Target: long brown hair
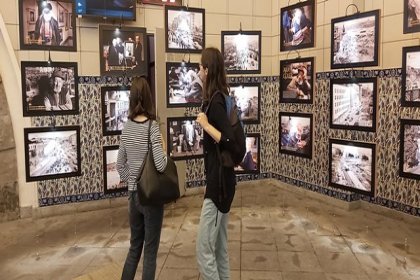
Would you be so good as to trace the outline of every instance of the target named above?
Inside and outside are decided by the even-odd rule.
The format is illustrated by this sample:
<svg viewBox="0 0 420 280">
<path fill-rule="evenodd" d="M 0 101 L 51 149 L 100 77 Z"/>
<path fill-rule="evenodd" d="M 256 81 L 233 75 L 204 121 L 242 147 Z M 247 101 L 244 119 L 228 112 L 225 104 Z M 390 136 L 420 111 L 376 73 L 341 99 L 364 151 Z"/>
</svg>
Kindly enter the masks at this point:
<svg viewBox="0 0 420 280">
<path fill-rule="evenodd" d="M 132 83 L 130 91 L 129 106 L 129 119 L 133 120 L 137 115 L 143 114 L 149 119 L 156 120 L 155 109 L 152 100 L 151 91 L 149 86 L 147 80 L 142 77 L 133 77 Z"/>
<path fill-rule="evenodd" d="M 207 101 L 210 100 L 214 93 L 219 90 L 220 91 L 227 95 L 229 94 L 229 87 L 226 80 L 226 73 L 223 58 L 221 52 L 216 48 L 211 47 L 203 50 L 201 58 L 201 64 L 203 68 L 208 70 L 207 78 L 204 85 L 203 92 L 204 94 L 203 99 Z"/>
</svg>

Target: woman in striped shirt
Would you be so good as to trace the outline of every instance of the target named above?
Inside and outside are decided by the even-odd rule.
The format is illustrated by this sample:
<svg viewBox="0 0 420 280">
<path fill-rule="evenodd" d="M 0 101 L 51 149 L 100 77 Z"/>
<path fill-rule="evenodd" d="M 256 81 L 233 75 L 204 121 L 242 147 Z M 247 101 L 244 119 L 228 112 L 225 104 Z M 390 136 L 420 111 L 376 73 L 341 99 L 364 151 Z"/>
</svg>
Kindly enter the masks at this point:
<svg viewBox="0 0 420 280">
<path fill-rule="evenodd" d="M 165 170 L 167 162 L 167 158 L 163 140 L 156 121 L 156 117 L 149 86 L 144 78 L 137 77 L 133 79 L 130 92 L 129 115 L 129 119 L 125 126 L 122 133 L 117 162 L 117 169 L 122 182 L 128 183 L 129 199 L 129 217 L 131 233 L 130 244 L 130 248 L 125 263 L 122 275 L 122 280 L 134 279 L 143 248 L 144 246 L 143 280 L 151 280 L 155 279 L 156 261 L 159 244 L 163 218 L 163 206 L 142 206 L 138 199 L 136 182 L 142 165 L 148 150 L 148 145 L 147 140 L 148 136 L 149 122 L 151 122 L 150 133 L 151 150 L 148 152 L 152 152 L 156 168 L 160 173 Z"/>
</svg>

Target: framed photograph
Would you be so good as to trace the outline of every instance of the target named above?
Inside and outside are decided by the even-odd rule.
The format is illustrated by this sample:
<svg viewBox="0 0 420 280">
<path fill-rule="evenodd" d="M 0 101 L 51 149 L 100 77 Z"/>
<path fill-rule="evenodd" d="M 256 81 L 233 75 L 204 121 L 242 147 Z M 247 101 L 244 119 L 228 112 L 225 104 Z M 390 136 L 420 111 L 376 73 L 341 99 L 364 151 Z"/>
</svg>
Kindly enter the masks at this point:
<svg viewBox="0 0 420 280">
<path fill-rule="evenodd" d="M 330 139 L 329 144 L 329 184 L 334 187 L 340 188 L 349 191 L 359 193 L 370 196 L 374 196 L 375 182 L 375 144 Z"/>
<path fill-rule="evenodd" d="M 301 113 L 279 112 L 280 128 L 280 147 L 279 149 L 280 153 L 293 155 L 306 158 L 312 159 L 312 152 L 313 118 L 312 114 Z"/>
<path fill-rule="evenodd" d="M 77 63 L 69 62 L 54 62 L 50 64 L 47 62 L 31 62 L 21 61 L 21 68 L 22 95 L 23 113 L 24 116 L 59 115 L 79 114 L 79 108 L 78 79 L 77 74 L 78 72 Z"/>
<path fill-rule="evenodd" d="M 308 58 L 300 58 L 288 60 L 280 60 L 280 75 L 281 79 L 280 84 L 280 103 L 300 103 L 313 104 L 313 94 L 314 68 L 314 57 L 310 57 Z"/>
<path fill-rule="evenodd" d="M 148 76 L 148 71 L 147 36 L 145 28 L 133 27 L 124 27 L 120 29 L 109 25 L 99 25 L 100 57 L 100 71 L 102 76 Z"/>
<path fill-rule="evenodd" d="M 101 87 L 102 120 L 103 136 L 114 135 L 120 135 L 128 119 L 130 89 L 126 87 Z"/>
<path fill-rule="evenodd" d="M 416 46 L 412 47 L 403 47 L 403 55 L 402 62 L 403 60 L 402 69 L 402 91 L 401 105 L 405 107 L 420 107 L 420 84 L 417 82 L 420 78 L 420 46 Z"/>
<path fill-rule="evenodd" d="M 20 45 L 20 49 L 25 50 L 41 50 L 64 51 L 77 51 L 76 30 L 76 22 L 75 17 L 72 17 L 68 29 L 63 30 L 64 15 L 69 13 L 73 14 L 75 7 L 74 0 L 49 0 L 45 1 L 23 0 L 19 0 L 19 23 Z"/>
<path fill-rule="evenodd" d="M 166 45 L 166 52 L 191 53 L 201 53 L 205 46 L 205 10 L 196 8 L 185 7 L 165 6 L 165 33 L 168 35 L 165 37 Z"/>
<path fill-rule="evenodd" d="M 261 74 L 261 31 L 222 31 L 221 35 L 222 43 L 221 41 L 222 53 L 224 59 L 224 63 L 227 74 Z"/>
<path fill-rule="evenodd" d="M 128 190 L 126 182 L 120 185 L 120 177 L 116 167 L 117 160 L 119 147 L 120 146 L 116 145 L 112 146 L 103 146 L 103 163 L 104 185 L 104 194 L 119 192 L 127 191 Z"/>
<path fill-rule="evenodd" d="M 72 177 L 81 175 L 80 137 L 80 126 L 67 126 L 65 127 L 51 127 L 29 128 L 24 128 L 25 152 L 26 178 L 26 182 Z"/>
<path fill-rule="evenodd" d="M 200 125 L 196 121 L 196 117 L 176 117 L 172 118 L 167 118 L 167 149 L 169 156 L 175 160 L 181 160 L 204 157 L 203 146 L 203 142 L 204 132 Z"/>
<path fill-rule="evenodd" d="M 260 173 L 260 133 L 248 133 L 246 136 L 246 153 L 242 162 L 234 168 L 236 174 L 241 174 Z"/>
<path fill-rule="evenodd" d="M 295 4 L 281 9 L 280 15 L 280 51 L 287 51 L 306 48 L 312 48 L 315 44 L 315 36 L 314 32 L 315 20 L 315 4 L 314 0 L 309 0 L 304 2 Z"/>
<path fill-rule="evenodd" d="M 236 103 L 241 114 L 241 119 L 244 124 L 260 124 L 260 115 L 261 107 L 260 109 L 261 99 L 261 83 L 247 83 L 245 84 L 230 84 L 230 95 L 235 97 Z"/>
<path fill-rule="evenodd" d="M 404 34 L 411 33 L 419 32 L 420 30 L 420 15 L 418 11 L 420 8 L 420 1 L 418 0 L 404 0 L 404 21 L 403 32 Z"/>
<path fill-rule="evenodd" d="M 199 76 L 199 63 L 184 63 L 186 62 L 174 63 L 166 63 L 166 69 L 167 77 L 166 75 L 167 89 L 167 107 L 171 108 L 176 107 L 189 107 L 200 106 L 202 102 L 202 98 L 203 82 Z"/>
<path fill-rule="evenodd" d="M 162 5 L 178 6 L 182 6 L 182 0 L 144 0 L 140 1 L 144 4 L 157 5 L 164 6 Z"/>
<path fill-rule="evenodd" d="M 369 12 L 359 13 L 348 16 L 337 18 L 331 20 L 331 69 L 348 68 L 374 66 L 378 66 L 379 36 L 379 30 L 380 10 L 375 10 Z"/>
<path fill-rule="evenodd" d="M 332 79 L 330 82 L 330 127 L 336 129 L 360 130 L 363 131 L 376 132 L 376 106 L 377 84 L 377 78 L 359 78 L 357 79 L 342 79 L 338 80 Z"/>
<path fill-rule="evenodd" d="M 401 119 L 400 146 L 400 176 L 403 177 L 420 180 L 420 120 L 415 120 Z"/>
</svg>

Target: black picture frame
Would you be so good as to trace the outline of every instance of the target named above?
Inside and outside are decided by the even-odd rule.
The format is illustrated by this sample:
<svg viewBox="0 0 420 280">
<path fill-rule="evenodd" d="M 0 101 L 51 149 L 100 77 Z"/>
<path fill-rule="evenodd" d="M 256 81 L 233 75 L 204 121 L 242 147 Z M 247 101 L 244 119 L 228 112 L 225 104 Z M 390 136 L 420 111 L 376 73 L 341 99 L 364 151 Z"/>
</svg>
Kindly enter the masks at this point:
<svg viewBox="0 0 420 280">
<path fill-rule="evenodd" d="M 146 28 L 134 27 L 127 27 L 125 26 L 121 28 L 110 25 L 99 25 L 99 43 L 100 65 L 100 72 L 101 76 L 125 76 L 129 77 L 134 76 L 148 76 L 148 66 L 149 68 L 148 58 L 147 35 Z M 136 48 L 136 39 L 138 35 L 140 47 Z"/>
<path fill-rule="evenodd" d="M 243 160 L 240 165 L 233 168 L 236 174 L 260 174 L 260 167 L 261 159 L 260 155 L 261 145 L 261 137 L 260 133 L 246 133 L 246 146 L 247 150 Z"/>
<path fill-rule="evenodd" d="M 241 84 L 233 83 L 229 84 L 230 90 L 229 94 L 232 96 L 235 96 L 236 104 L 241 114 L 241 119 L 244 124 L 259 124 L 261 119 L 260 117 L 261 113 L 261 83 L 245 83 Z"/>
<path fill-rule="evenodd" d="M 198 75 L 200 68 L 198 63 L 174 62 L 166 62 L 166 100 L 168 108 L 191 107 L 199 107 L 202 103 L 202 97 L 203 83 Z"/>
<path fill-rule="evenodd" d="M 79 114 L 78 68 L 77 62 L 54 62 L 50 63 L 43 61 L 21 61 L 21 78 L 22 94 L 23 116 L 33 116 L 62 115 Z M 58 90 L 58 87 L 61 87 L 59 94 L 59 101 L 57 106 L 54 90 Z"/>
<path fill-rule="evenodd" d="M 357 142 L 345 140 L 331 139 L 329 141 L 329 185 L 338 188 L 348 191 L 362 194 L 373 197 L 375 193 L 375 181 L 376 145 L 371 143 Z M 370 164 L 366 165 L 366 161 L 370 162 Z M 347 151 L 343 150 L 348 147 Z"/>
<path fill-rule="evenodd" d="M 313 98 L 314 88 L 315 69 L 314 57 L 308 57 L 306 58 L 301 58 L 282 60 L 280 62 L 280 99 L 279 97 L 280 103 L 292 103 L 313 104 L 314 96 Z M 301 72 L 305 78 L 299 81 L 299 76 Z"/>
<path fill-rule="evenodd" d="M 200 125 L 196 121 L 196 117 L 172 117 L 167 119 L 167 151 L 169 156 L 175 161 L 180 160 L 184 160 L 204 157 L 204 151 L 203 142 L 204 132 Z M 188 133 L 186 126 L 188 120 L 194 129 L 193 141 L 187 142 L 184 135 Z"/>
<path fill-rule="evenodd" d="M 370 12 L 358 13 L 352 15 L 331 19 L 331 53 L 330 57 L 331 61 L 331 69 L 352 68 L 374 66 L 378 66 L 379 48 L 379 32 L 380 10 L 368 11 Z M 354 32 L 347 32 L 347 30 L 355 25 L 358 33 Z M 367 57 L 357 57 L 353 58 L 347 56 L 355 54 L 359 54 Z M 372 26 L 368 26 L 373 30 L 366 30 L 367 24 Z M 341 45 L 341 40 L 345 40 L 345 44 Z M 340 46 L 344 46 L 342 50 L 340 50 Z M 351 34 L 355 36 L 347 35 L 348 34 Z"/>
<path fill-rule="evenodd" d="M 76 20 L 74 15 L 75 8 L 75 4 L 73 0 L 53 0 L 41 1 L 19 0 L 19 27 L 20 49 L 23 50 L 47 50 L 56 51 L 77 52 Z M 46 35 L 43 36 L 41 31 L 37 31 L 41 25 L 42 19 L 42 9 L 48 8 L 49 4 L 53 9 L 49 11 L 52 15 L 51 25 L 53 30 L 54 35 L 50 37 Z M 65 22 L 62 20 L 65 12 L 72 15 L 69 27 L 65 28 L 59 24 Z"/>
<path fill-rule="evenodd" d="M 404 107 L 420 107 L 420 89 L 417 85 L 416 81 L 420 78 L 419 69 L 415 67 L 420 61 L 420 46 L 414 46 L 410 47 L 403 47 L 402 52 L 402 69 L 401 94 L 402 92 L 401 101 L 401 105 Z"/>
<path fill-rule="evenodd" d="M 316 4 L 314 0 L 310 0 L 301 2 L 282 8 L 280 12 L 280 51 L 287 51 L 307 48 L 311 48 L 315 46 L 315 19 L 316 21 L 315 14 Z M 297 32 L 292 26 L 292 16 L 298 16 L 295 14 L 303 15 L 305 20 L 304 19 L 305 26 L 303 27 L 300 26 L 301 22 L 295 27 L 300 28 Z"/>
<path fill-rule="evenodd" d="M 354 78 L 352 79 L 330 79 L 330 128 L 335 129 L 357 130 L 359 131 L 376 132 L 377 99 L 377 78 Z"/>
<path fill-rule="evenodd" d="M 203 9 L 186 7 L 184 6 L 179 7 L 175 6 L 171 6 L 165 5 L 165 44 L 166 52 L 179 53 L 201 53 L 205 48 L 205 10 Z M 180 21 L 178 13 L 182 13 L 182 15 L 189 16 L 196 21 L 197 26 L 193 27 L 198 31 L 189 38 L 193 42 L 186 42 L 190 44 L 188 45 L 180 45 L 179 40 L 179 35 L 177 39 L 175 32 L 171 30 L 170 26 L 174 26 L 173 18 L 177 15 L 178 22 Z M 190 30 L 189 34 L 190 33 L 194 33 L 194 30 Z"/>
<path fill-rule="evenodd" d="M 279 112 L 279 150 L 280 154 L 286 154 L 305 158 L 312 159 L 313 141 L 313 114 L 303 113 Z M 309 128 L 309 132 L 307 131 Z"/>
<path fill-rule="evenodd" d="M 24 128 L 25 157 L 26 177 L 27 182 L 39 181 L 71 177 L 81 176 L 80 130 L 80 126 L 64 126 L 62 127 L 44 127 Z M 51 170 L 52 168 L 56 169 L 60 168 L 65 170 L 70 169 L 70 172 Z M 41 159 L 43 166 L 36 167 L 39 163 Z M 53 140 L 47 140 L 52 137 L 56 138 Z M 64 152 L 64 148 L 69 149 Z M 43 171 L 48 168 L 50 170 Z"/>
<path fill-rule="evenodd" d="M 225 68 L 227 74 L 261 74 L 261 43 L 262 45 L 261 31 L 221 31 L 221 45 Z M 241 48 L 241 55 L 238 54 L 238 43 Z M 247 60 L 244 64 L 239 61 L 241 58 Z M 248 62 L 249 59 L 252 59 L 251 63 Z M 244 48 L 245 44 L 248 48 Z M 243 43 L 239 42 L 240 39 Z"/>
<path fill-rule="evenodd" d="M 129 104 L 130 88 L 123 86 L 114 86 L 108 87 L 101 87 L 101 104 L 102 126 L 102 130 L 103 136 L 120 135 L 124 126 L 128 120 Z"/>
<path fill-rule="evenodd" d="M 121 182 L 119 174 L 116 168 L 116 165 L 119 147 L 118 145 L 113 145 L 111 146 L 103 146 L 103 174 L 104 182 L 103 180 L 104 192 L 106 194 L 124 192 L 128 190 L 127 183 L 120 184 Z"/>
<path fill-rule="evenodd" d="M 414 8 L 409 6 L 409 0 L 404 0 L 403 17 L 404 17 L 403 22 L 403 34 L 413 33 L 420 32 L 420 19 L 414 18 L 413 17 L 414 13 L 413 9 Z"/>
<path fill-rule="evenodd" d="M 175 2 L 172 2 L 168 0 L 165 2 L 161 0 L 141 0 L 142 4 L 153 5 L 157 5 L 162 6 L 166 5 L 171 6 L 182 6 L 182 0 L 172 0 Z"/>
<path fill-rule="evenodd" d="M 403 177 L 413 179 L 420 180 L 420 120 L 406 119 L 400 119 L 400 152 L 399 173 L 400 177 Z"/>
</svg>

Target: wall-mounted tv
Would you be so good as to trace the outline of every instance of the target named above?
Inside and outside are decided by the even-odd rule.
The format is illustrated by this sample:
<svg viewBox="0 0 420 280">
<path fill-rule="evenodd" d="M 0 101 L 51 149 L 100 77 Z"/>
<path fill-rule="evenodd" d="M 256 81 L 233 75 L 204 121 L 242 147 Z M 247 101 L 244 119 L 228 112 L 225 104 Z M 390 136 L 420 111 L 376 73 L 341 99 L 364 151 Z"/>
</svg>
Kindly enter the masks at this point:
<svg viewBox="0 0 420 280">
<path fill-rule="evenodd" d="M 131 20 L 136 20 L 136 0 L 76 0 L 76 15 L 97 17 Z"/>
</svg>

